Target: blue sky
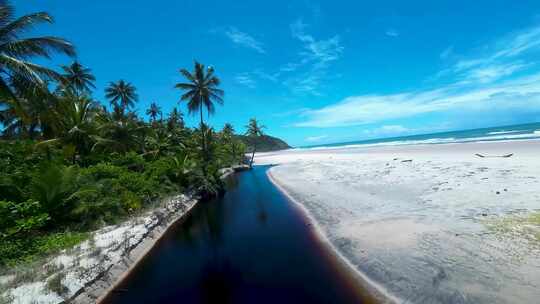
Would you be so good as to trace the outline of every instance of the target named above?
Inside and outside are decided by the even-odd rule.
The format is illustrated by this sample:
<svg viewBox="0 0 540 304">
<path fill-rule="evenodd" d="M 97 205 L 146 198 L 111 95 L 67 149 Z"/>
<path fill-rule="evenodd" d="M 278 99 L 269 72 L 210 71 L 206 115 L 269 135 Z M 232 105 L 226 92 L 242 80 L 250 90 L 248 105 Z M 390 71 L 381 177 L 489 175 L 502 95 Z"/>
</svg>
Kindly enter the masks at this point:
<svg viewBox="0 0 540 304">
<path fill-rule="evenodd" d="M 53 0 L 13 0 L 18 14 L 45 10 L 55 17 L 57 23 L 38 27 L 28 35 L 43 34 L 62 36 L 73 42 L 78 50 L 78 61 L 92 69 L 97 78 L 96 99 L 104 102 L 103 90 L 108 82 L 123 79 L 132 82 L 138 89 L 140 100 L 137 106 L 141 115 L 152 101 L 159 103 L 166 114 L 178 102 L 180 94 L 172 85 L 182 80 L 178 68 L 192 68 L 194 58 L 215 68 L 226 94 L 225 102 L 208 121 L 219 130 L 228 121 L 241 133 L 250 117 L 256 117 L 267 127 L 266 132 L 297 146 L 510 124 L 540 121 L 540 1 L 316 1 L 301 0 L 277 1 L 179 1 L 105 0 L 83 1 Z M 56 65 L 69 62 L 60 56 L 45 64 Z M 186 117 L 189 125 L 195 125 L 197 116 Z"/>
</svg>

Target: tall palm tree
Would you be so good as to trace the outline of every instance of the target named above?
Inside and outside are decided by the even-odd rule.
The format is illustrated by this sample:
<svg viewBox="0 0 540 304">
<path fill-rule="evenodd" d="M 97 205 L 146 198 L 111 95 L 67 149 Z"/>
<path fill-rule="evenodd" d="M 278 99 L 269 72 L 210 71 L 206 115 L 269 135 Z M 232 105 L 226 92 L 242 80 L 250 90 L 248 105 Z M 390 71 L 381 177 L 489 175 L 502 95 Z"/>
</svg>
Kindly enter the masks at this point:
<svg viewBox="0 0 540 304">
<path fill-rule="evenodd" d="M 64 71 L 63 76 L 65 80 L 65 87 L 74 92 L 77 96 L 81 93 L 89 93 L 92 89 L 96 89 L 94 84 L 95 80 L 95 76 L 91 73 L 91 69 L 85 67 L 76 61 L 68 66 L 61 66 Z"/>
<path fill-rule="evenodd" d="M 129 109 L 133 107 L 138 99 L 138 96 L 136 92 L 136 88 L 130 83 L 123 80 L 120 80 L 116 82 L 111 82 L 105 90 L 106 96 L 115 109 L 119 109 L 122 114 L 124 113 L 126 109 Z"/>
<path fill-rule="evenodd" d="M 52 36 L 30 37 L 31 38 L 21 37 L 24 33 L 28 32 L 36 25 L 43 23 L 53 23 L 53 18 L 45 12 L 38 12 L 15 18 L 14 13 L 14 8 L 10 5 L 8 1 L 0 0 L 0 93 L 0 97 L 4 101 L 7 99 L 14 99 L 13 87 L 11 80 L 15 77 L 24 79 L 33 86 L 40 86 L 44 84 L 46 80 L 54 80 L 58 81 L 62 79 L 61 75 L 53 70 L 31 62 L 28 60 L 35 57 L 50 59 L 52 54 L 56 52 L 70 56 L 75 56 L 75 50 L 71 43 L 61 38 Z"/>
<path fill-rule="evenodd" d="M 146 110 L 146 114 L 150 116 L 153 122 L 157 122 L 156 121 L 157 116 L 161 114 L 162 112 L 160 107 L 154 102 L 152 102 L 149 108 L 149 109 Z"/>
<path fill-rule="evenodd" d="M 252 154 L 249 166 L 252 167 L 253 161 L 257 146 L 257 138 L 263 136 L 264 134 L 262 130 L 266 127 L 264 126 L 259 124 L 259 123 L 256 118 L 251 118 L 249 121 L 248 125 L 245 127 L 247 128 L 246 135 L 250 138 L 251 138 L 253 146 L 252 149 Z"/>
<path fill-rule="evenodd" d="M 220 81 L 218 77 L 214 75 L 214 69 L 210 66 L 205 69 L 205 66 L 195 61 L 194 64 L 194 71 L 190 72 L 185 69 L 181 69 L 180 72 L 189 82 L 176 84 L 175 87 L 186 92 L 180 98 L 181 101 L 187 101 L 188 110 L 190 114 L 198 112 L 200 113 L 200 119 L 203 151 L 206 150 L 204 132 L 203 108 L 207 108 L 208 115 L 213 114 L 215 110 L 214 101 L 221 105 L 223 104 L 224 91 L 218 88 Z"/>
</svg>

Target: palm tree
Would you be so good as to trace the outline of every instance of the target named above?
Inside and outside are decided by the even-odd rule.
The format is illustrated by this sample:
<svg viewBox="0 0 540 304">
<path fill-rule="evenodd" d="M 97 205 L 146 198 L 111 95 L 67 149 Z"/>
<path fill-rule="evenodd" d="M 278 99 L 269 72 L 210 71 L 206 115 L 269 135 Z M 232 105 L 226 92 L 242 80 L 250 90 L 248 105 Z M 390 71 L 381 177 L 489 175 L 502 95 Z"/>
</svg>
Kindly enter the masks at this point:
<svg viewBox="0 0 540 304">
<path fill-rule="evenodd" d="M 237 139 L 234 138 L 234 132 L 235 132 L 234 128 L 231 123 L 226 123 L 223 128 L 221 132 L 224 147 L 230 149 L 231 157 L 231 164 L 235 164 L 239 144 Z"/>
<path fill-rule="evenodd" d="M 114 151 L 123 153 L 140 148 L 143 153 L 144 151 L 144 135 L 146 128 L 138 123 L 135 119 L 129 117 L 125 117 L 118 119 L 113 115 L 106 112 L 102 112 L 95 117 L 98 124 L 97 130 L 99 134 L 93 147 L 93 149 L 101 148 L 104 150 Z"/>
<path fill-rule="evenodd" d="M 95 89 L 94 83 L 96 79 L 92 74 L 90 69 L 83 66 L 75 60 L 71 65 L 67 66 L 62 66 L 62 68 L 65 72 L 63 76 L 65 80 L 65 87 L 74 92 L 77 96 L 81 93 L 89 93 L 91 89 Z"/>
<path fill-rule="evenodd" d="M 259 125 L 258 120 L 257 122 L 256 118 L 251 118 L 249 121 L 248 125 L 246 127 L 247 129 L 246 134 L 250 139 L 251 137 L 253 145 L 252 150 L 252 154 L 249 166 L 252 167 L 253 161 L 257 146 L 257 138 L 264 135 L 263 131 L 261 130 L 265 128 L 265 126 Z"/>
<path fill-rule="evenodd" d="M 231 138 L 235 131 L 233 125 L 229 123 L 225 123 L 224 128 L 223 126 L 222 132 L 223 136 L 227 138 Z"/>
<path fill-rule="evenodd" d="M 105 90 L 106 96 L 110 101 L 111 105 L 117 110 L 123 114 L 125 110 L 133 107 L 138 99 L 138 96 L 136 92 L 136 88 L 130 83 L 123 80 L 120 80 L 116 82 L 111 82 Z"/>
<path fill-rule="evenodd" d="M 73 93 L 68 93 L 66 96 L 62 97 L 57 107 L 54 129 L 55 129 L 58 137 L 40 142 L 37 146 L 46 146 L 60 144 L 64 147 L 64 152 L 70 152 L 72 156 L 72 161 L 74 165 L 78 155 L 89 153 L 95 140 L 96 130 L 93 120 L 96 112 L 96 103 L 86 96 L 77 96 Z"/>
<path fill-rule="evenodd" d="M 181 150 L 185 149 L 184 144 L 175 140 L 175 136 L 160 126 L 149 130 L 149 134 L 145 139 L 145 144 L 148 150 L 142 155 L 150 155 L 156 158 L 160 156 L 172 156 L 178 154 Z"/>
<path fill-rule="evenodd" d="M 18 136 L 26 136 L 32 140 L 40 132 L 45 135 L 51 135 L 50 123 L 54 121 L 54 108 L 57 100 L 56 96 L 48 91 L 47 84 L 41 85 L 31 85 L 28 80 L 15 76 L 12 80 L 13 88 L 13 92 L 17 98 L 8 101 L 0 111 L 0 122 L 4 126 L 3 134 L 9 137 Z"/>
<path fill-rule="evenodd" d="M 177 127 L 183 128 L 184 126 L 183 115 L 175 106 L 172 111 L 170 113 L 167 122 L 167 127 L 171 130 L 175 129 Z"/>
<path fill-rule="evenodd" d="M 200 112 L 200 119 L 202 139 L 202 147 L 204 152 L 206 150 L 203 123 L 204 125 L 203 114 L 203 108 L 207 108 L 208 115 L 213 114 L 215 110 L 214 101 L 221 105 L 223 104 L 224 91 L 217 88 L 219 86 L 220 82 L 219 78 L 214 75 L 214 69 L 210 66 L 205 69 L 205 66 L 195 61 L 194 64 L 194 71 L 192 73 L 185 69 L 181 69 L 180 72 L 189 82 L 176 84 L 175 87 L 186 92 L 180 98 L 181 101 L 187 101 L 188 110 L 190 114 L 197 112 Z"/>
<path fill-rule="evenodd" d="M 149 108 L 149 109 L 146 110 L 146 114 L 150 116 L 153 122 L 157 122 L 156 121 L 157 116 L 161 114 L 162 112 L 160 107 L 154 102 L 152 102 Z"/>
<path fill-rule="evenodd" d="M 75 50 L 71 43 L 61 38 L 52 36 L 46 36 L 26 38 L 21 38 L 21 35 L 29 31 L 36 25 L 43 23 L 53 23 L 53 18 L 48 14 L 44 12 L 34 13 L 15 18 L 14 13 L 14 8 L 6 0 L 0 0 L 0 70 L 2 75 L 0 77 L 0 96 L 4 101 L 7 99 L 14 100 L 13 84 L 10 82 L 14 77 L 24 79 L 33 86 L 40 86 L 44 84 L 46 80 L 54 80 L 58 81 L 62 79 L 61 75 L 53 70 L 37 64 L 27 61 L 31 58 L 38 57 L 49 59 L 54 52 L 65 54 L 69 56 L 75 56 Z"/>
</svg>

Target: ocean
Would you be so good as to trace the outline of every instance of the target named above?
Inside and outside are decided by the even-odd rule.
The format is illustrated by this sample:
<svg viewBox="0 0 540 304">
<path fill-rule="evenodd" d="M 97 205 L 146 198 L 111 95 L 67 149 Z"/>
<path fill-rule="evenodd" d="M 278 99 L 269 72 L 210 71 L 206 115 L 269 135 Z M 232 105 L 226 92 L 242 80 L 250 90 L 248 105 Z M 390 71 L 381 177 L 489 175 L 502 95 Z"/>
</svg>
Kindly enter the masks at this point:
<svg viewBox="0 0 540 304">
<path fill-rule="evenodd" d="M 326 149 L 338 147 L 347 148 L 374 146 L 403 145 L 428 144 L 457 143 L 472 142 L 495 141 L 521 140 L 526 139 L 536 139 L 540 138 L 540 123 L 529 123 L 524 124 L 464 130 L 425 134 L 364 140 L 348 142 L 319 145 L 314 145 L 301 147 L 298 149 Z"/>
</svg>

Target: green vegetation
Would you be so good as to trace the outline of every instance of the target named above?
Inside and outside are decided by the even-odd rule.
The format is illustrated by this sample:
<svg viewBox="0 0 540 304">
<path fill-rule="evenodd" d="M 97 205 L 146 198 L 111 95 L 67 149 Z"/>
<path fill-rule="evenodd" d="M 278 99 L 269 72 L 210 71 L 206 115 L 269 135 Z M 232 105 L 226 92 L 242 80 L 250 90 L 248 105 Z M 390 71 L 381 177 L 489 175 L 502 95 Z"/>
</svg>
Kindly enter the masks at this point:
<svg viewBox="0 0 540 304">
<path fill-rule="evenodd" d="M 180 192 L 188 192 L 207 198 L 220 194 L 223 186 L 218 177 L 218 169 L 243 162 L 246 146 L 238 139 L 229 123 L 219 133 L 204 123 L 202 112 L 205 107 L 210 115 L 215 111 L 214 102 L 222 104 L 224 92 L 218 88 L 220 82 L 213 69 L 196 62 L 193 73 L 182 68 L 181 73 L 189 81 L 174 86 L 184 91 L 179 100 L 186 101 L 190 113 L 201 113 L 200 128 L 192 129 L 185 126 L 182 113 L 174 107 L 164 119 L 161 108 L 155 101 L 146 112 L 149 117 L 147 122 L 133 110 L 138 100 L 137 88 L 125 80 L 110 83 L 104 92 L 109 103 L 100 103 L 92 97 L 95 78 L 89 69 L 78 62 L 61 67 L 61 73 L 29 62 L 32 58 L 50 58 L 51 51 L 75 56 L 72 45 L 63 39 L 54 37 L 19 39 L 24 30 L 43 22 L 53 22 L 47 13 L 39 13 L 15 19 L 10 6 L 0 2 L 0 35 L 5 39 L 0 49 L 0 63 L 4 72 L 0 82 L 0 123 L 3 128 L 0 143 L 0 267 L 34 261 L 39 257 L 74 245 L 87 238 L 90 231 L 106 224 L 115 223 L 154 206 L 159 199 Z M 62 291 L 61 277 L 49 281 L 49 288 Z"/>
<path fill-rule="evenodd" d="M 252 154 L 249 163 L 250 168 L 251 168 L 253 163 L 255 154 L 257 150 L 257 145 L 258 141 L 257 139 L 264 135 L 262 130 L 266 127 L 261 125 L 260 125 L 256 118 L 251 118 L 247 126 L 246 136 L 251 139 L 252 145 L 251 147 L 250 145 L 251 152 Z"/>
<path fill-rule="evenodd" d="M 235 139 L 236 138 L 244 143 L 250 151 L 250 147 L 257 147 L 257 152 L 267 152 L 272 151 L 283 150 L 291 148 L 287 143 L 282 140 L 278 138 L 263 134 L 263 135 L 255 137 L 248 136 L 244 135 L 235 135 Z"/>
</svg>

